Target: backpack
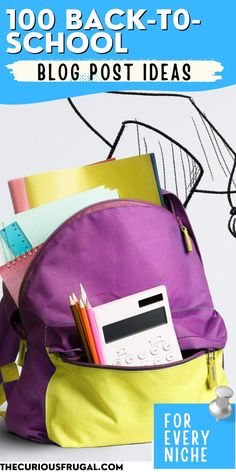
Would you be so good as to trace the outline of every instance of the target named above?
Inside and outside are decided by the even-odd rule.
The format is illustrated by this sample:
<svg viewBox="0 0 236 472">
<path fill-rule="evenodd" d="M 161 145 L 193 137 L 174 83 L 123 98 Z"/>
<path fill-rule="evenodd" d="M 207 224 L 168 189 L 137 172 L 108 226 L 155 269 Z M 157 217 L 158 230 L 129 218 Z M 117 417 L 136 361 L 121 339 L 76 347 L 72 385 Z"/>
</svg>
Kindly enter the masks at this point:
<svg viewBox="0 0 236 472">
<path fill-rule="evenodd" d="M 153 412 L 155 403 L 209 403 L 215 396 L 215 386 L 227 384 L 223 366 L 223 351 L 227 336 L 223 320 L 214 307 L 209 290 L 199 249 L 187 215 L 176 195 L 165 193 L 165 208 L 146 202 L 127 200 L 114 200 L 96 204 L 77 213 L 57 229 L 43 245 L 30 265 L 21 286 L 18 310 L 5 287 L 0 309 L 0 328 L 1 404 L 7 398 L 8 404 L 5 420 L 7 430 L 34 441 L 55 443 L 63 447 L 90 447 L 150 442 L 153 438 Z M 174 326 L 184 360 L 166 366 L 128 367 L 88 364 L 84 358 L 83 350 L 68 303 L 68 295 L 73 292 L 78 293 L 80 281 L 86 288 L 91 305 L 96 306 L 160 285 L 166 285 Z M 19 360 L 22 367 L 20 378 L 14 361 L 20 346 Z"/>
</svg>

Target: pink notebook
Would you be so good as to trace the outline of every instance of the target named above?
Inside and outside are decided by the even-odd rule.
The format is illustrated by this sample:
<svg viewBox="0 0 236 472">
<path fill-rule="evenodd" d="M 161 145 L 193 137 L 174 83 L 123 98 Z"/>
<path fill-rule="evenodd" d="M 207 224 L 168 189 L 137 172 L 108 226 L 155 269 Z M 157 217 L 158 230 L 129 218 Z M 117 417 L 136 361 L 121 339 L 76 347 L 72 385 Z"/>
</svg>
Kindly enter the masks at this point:
<svg viewBox="0 0 236 472">
<path fill-rule="evenodd" d="M 2 277 L 3 281 L 12 297 L 18 307 L 19 301 L 19 295 L 20 289 L 25 273 L 29 266 L 35 258 L 38 252 L 42 245 L 40 245 L 30 251 L 8 263 L 0 267 L 0 276 Z"/>
</svg>

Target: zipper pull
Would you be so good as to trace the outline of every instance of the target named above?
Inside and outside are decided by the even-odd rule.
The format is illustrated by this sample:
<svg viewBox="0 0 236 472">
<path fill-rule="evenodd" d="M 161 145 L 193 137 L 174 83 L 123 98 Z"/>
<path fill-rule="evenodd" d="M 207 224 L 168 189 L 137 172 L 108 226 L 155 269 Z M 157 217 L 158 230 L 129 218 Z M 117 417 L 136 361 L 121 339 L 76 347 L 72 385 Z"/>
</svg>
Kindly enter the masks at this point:
<svg viewBox="0 0 236 472">
<path fill-rule="evenodd" d="M 20 344 L 18 358 L 17 365 L 21 367 L 24 367 L 26 355 L 27 349 L 27 341 L 25 339 L 21 338 L 20 340 Z"/>
<path fill-rule="evenodd" d="M 217 386 L 216 368 L 215 351 L 211 351 L 209 352 L 208 353 L 208 359 L 207 364 L 208 362 L 208 377 L 207 379 L 208 383 L 208 387 L 211 389 Z"/>
<path fill-rule="evenodd" d="M 181 230 L 184 236 L 185 241 L 186 245 L 186 246 L 188 253 L 191 253 L 193 250 L 193 248 L 190 236 L 189 235 L 187 227 L 184 226 L 180 218 L 178 216 L 177 219 Z"/>
</svg>

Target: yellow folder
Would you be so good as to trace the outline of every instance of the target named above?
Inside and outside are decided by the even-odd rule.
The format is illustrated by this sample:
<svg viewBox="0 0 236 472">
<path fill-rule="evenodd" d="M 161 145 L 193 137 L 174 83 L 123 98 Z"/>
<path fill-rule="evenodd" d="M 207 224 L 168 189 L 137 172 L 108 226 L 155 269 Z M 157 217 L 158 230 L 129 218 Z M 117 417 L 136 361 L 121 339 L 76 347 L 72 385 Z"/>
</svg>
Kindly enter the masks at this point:
<svg viewBox="0 0 236 472">
<path fill-rule="evenodd" d="M 120 198 L 135 199 L 153 202 L 157 204 L 161 204 L 161 200 L 155 176 L 150 154 L 116 160 L 106 161 L 78 168 L 74 168 L 52 171 L 45 173 L 25 177 L 25 182 L 29 203 L 29 207 L 32 208 L 60 199 L 65 198 L 86 190 L 103 185 L 108 188 L 117 190 Z"/>
</svg>

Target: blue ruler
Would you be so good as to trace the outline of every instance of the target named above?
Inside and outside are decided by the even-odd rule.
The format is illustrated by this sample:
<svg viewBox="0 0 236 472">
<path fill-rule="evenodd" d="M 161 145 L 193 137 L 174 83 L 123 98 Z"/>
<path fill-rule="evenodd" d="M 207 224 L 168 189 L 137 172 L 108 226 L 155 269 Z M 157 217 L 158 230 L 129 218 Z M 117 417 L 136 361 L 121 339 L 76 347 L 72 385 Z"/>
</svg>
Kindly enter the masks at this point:
<svg viewBox="0 0 236 472">
<path fill-rule="evenodd" d="M 32 249 L 32 245 L 31 244 L 22 230 L 17 222 L 15 222 L 11 224 L 0 230 L 0 234 L 11 251 L 15 257 L 16 257 L 20 256 L 24 254 L 28 251 Z"/>
</svg>

